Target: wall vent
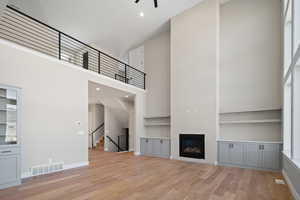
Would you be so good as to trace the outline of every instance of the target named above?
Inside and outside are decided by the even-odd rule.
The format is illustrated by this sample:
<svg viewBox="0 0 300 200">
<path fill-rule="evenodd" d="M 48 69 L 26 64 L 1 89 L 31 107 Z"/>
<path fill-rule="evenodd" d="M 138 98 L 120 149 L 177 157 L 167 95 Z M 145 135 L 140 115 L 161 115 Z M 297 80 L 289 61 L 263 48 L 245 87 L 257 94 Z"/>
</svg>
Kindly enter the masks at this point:
<svg viewBox="0 0 300 200">
<path fill-rule="evenodd" d="M 64 164 L 63 162 L 59 163 L 54 163 L 46 165 L 41 165 L 32 167 L 31 170 L 31 175 L 34 176 L 42 175 L 51 173 L 56 172 L 63 170 Z"/>
</svg>

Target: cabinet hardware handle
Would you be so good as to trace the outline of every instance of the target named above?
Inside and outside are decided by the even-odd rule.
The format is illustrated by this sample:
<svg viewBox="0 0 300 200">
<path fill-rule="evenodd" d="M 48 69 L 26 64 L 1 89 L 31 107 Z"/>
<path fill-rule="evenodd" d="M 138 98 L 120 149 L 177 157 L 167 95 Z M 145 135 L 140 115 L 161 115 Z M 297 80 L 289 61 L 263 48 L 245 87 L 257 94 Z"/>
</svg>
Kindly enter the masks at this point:
<svg viewBox="0 0 300 200">
<path fill-rule="evenodd" d="M 148 139 L 146 139 L 147 144 L 148 143 Z"/>
<path fill-rule="evenodd" d="M 3 151 L 0 153 L 11 153 L 13 151 L 8 150 L 10 151 Z"/>
<path fill-rule="evenodd" d="M 262 150 L 264 150 L 264 145 L 262 145 Z"/>
<path fill-rule="evenodd" d="M 160 143 L 163 144 L 163 140 L 160 140 Z"/>
</svg>

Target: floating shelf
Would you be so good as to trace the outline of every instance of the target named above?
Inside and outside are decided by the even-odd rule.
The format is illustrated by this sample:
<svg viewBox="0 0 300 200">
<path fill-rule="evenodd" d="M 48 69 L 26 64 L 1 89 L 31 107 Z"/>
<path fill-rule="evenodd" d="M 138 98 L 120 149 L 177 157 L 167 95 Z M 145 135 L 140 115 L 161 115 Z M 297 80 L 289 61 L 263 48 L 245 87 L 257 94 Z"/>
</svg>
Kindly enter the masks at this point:
<svg viewBox="0 0 300 200">
<path fill-rule="evenodd" d="M 158 115 L 156 116 L 145 116 L 144 119 L 151 119 L 164 118 L 170 118 L 170 115 Z"/>
<path fill-rule="evenodd" d="M 12 112 L 16 112 L 16 110 L 10 109 L 0 109 L 0 111 L 5 111 Z"/>
<path fill-rule="evenodd" d="M 273 112 L 276 111 L 280 111 L 283 109 L 281 108 L 275 108 L 273 109 L 262 109 L 252 110 L 236 111 L 226 112 L 222 112 L 220 111 L 219 113 L 220 115 L 233 114 L 247 113 L 258 112 L 271 112 L 269 111 Z"/>
<path fill-rule="evenodd" d="M 244 120 L 228 121 L 220 121 L 220 124 L 252 124 L 267 123 L 281 123 L 281 120 L 279 119 L 266 119 L 262 120 Z"/>
<path fill-rule="evenodd" d="M 143 125 L 148 126 L 170 126 L 170 123 L 146 123 Z"/>
</svg>

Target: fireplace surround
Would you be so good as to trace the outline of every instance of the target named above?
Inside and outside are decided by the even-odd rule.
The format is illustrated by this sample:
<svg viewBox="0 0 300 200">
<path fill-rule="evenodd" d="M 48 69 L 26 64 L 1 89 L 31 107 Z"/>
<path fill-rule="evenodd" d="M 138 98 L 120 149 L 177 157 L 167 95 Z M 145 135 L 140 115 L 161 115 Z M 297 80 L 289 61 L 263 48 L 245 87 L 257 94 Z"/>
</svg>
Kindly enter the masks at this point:
<svg viewBox="0 0 300 200">
<path fill-rule="evenodd" d="M 179 137 L 180 155 L 182 157 L 186 157 L 200 159 L 205 159 L 205 135 L 201 134 L 180 134 Z"/>
</svg>

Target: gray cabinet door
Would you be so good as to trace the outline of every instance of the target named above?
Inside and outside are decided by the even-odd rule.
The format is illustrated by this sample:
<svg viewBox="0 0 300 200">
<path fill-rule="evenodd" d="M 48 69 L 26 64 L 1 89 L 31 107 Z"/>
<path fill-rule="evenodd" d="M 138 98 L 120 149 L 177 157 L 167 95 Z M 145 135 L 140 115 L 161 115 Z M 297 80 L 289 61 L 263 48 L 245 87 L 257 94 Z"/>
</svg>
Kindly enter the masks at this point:
<svg viewBox="0 0 300 200">
<path fill-rule="evenodd" d="M 242 165 L 243 163 L 243 143 L 232 143 L 231 146 L 229 155 L 230 157 L 230 163 L 236 165 Z"/>
<path fill-rule="evenodd" d="M 159 142 L 161 142 L 161 157 L 168 158 L 170 157 L 170 140 L 163 139 Z"/>
<path fill-rule="evenodd" d="M 230 143 L 223 142 L 219 142 L 219 162 L 222 163 L 230 163 L 229 148 L 230 150 Z"/>
<path fill-rule="evenodd" d="M 15 183 L 19 182 L 20 177 L 19 170 L 19 155 L 11 155 L 7 156 L 0 156 L 0 164 L 1 168 L 0 173 L 0 189 L 13 185 Z"/>
<path fill-rule="evenodd" d="M 278 170 L 280 167 L 280 152 L 279 145 L 277 144 L 261 144 L 261 167 L 265 169 L 267 169 Z"/>
<path fill-rule="evenodd" d="M 245 147 L 245 164 L 246 166 L 258 168 L 260 164 L 260 157 L 259 144 L 253 143 L 246 143 L 244 149 Z"/>
<path fill-rule="evenodd" d="M 148 139 L 144 138 L 141 138 L 140 145 L 141 156 L 142 155 L 146 155 L 147 153 L 147 144 L 146 140 Z"/>
<path fill-rule="evenodd" d="M 147 138 L 146 141 L 146 154 L 144 155 L 152 155 L 153 151 L 152 147 L 153 145 L 152 146 L 153 142 L 152 140 Z"/>
<path fill-rule="evenodd" d="M 161 152 L 161 144 L 160 139 L 151 139 L 152 146 L 152 150 L 151 155 L 156 156 L 160 156 Z"/>
</svg>

